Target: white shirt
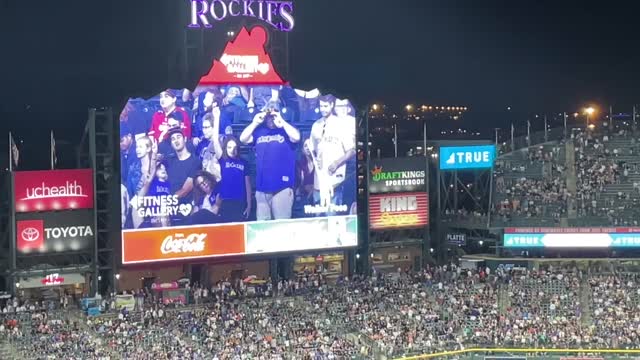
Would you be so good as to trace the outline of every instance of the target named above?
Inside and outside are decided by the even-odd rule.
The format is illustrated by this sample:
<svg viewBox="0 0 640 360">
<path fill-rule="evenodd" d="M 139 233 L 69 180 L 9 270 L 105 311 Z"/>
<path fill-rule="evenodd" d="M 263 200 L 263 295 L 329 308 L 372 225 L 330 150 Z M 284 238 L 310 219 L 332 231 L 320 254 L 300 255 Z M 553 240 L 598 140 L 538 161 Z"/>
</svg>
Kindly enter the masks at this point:
<svg viewBox="0 0 640 360">
<path fill-rule="evenodd" d="M 315 151 L 316 155 L 316 170 L 314 173 L 314 189 L 319 190 L 322 176 L 330 176 L 331 182 L 333 186 L 337 186 L 344 181 L 346 170 L 346 165 L 344 164 L 337 169 L 331 176 L 328 172 L 329 166 L 344 155 L 350 150 L 355 149 L 355 118 L 350 116 L 348 117 L 339 117 L 332 115 L 326 119 L 322 118 L 318 120 L 313 124 L 310 135 L 312 152 Z"/>
</svg>

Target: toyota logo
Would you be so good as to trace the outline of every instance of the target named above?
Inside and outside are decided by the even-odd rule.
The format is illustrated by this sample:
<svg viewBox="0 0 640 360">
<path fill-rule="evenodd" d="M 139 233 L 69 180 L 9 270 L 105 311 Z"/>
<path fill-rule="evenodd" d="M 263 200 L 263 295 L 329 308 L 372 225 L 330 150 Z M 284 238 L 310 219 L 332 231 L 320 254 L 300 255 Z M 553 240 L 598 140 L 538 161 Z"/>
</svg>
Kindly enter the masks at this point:
<svg viewBox="0 0 640 360">
<path fill-rule="evenodd" d="M 30 227 L 29 228 L 25 228 L 21 233 L 22 239 L 27 242 L 31 242 L 36 241 L 40 237 L 40 233 L 39 232 L 36 228 Z"/>
</svg>

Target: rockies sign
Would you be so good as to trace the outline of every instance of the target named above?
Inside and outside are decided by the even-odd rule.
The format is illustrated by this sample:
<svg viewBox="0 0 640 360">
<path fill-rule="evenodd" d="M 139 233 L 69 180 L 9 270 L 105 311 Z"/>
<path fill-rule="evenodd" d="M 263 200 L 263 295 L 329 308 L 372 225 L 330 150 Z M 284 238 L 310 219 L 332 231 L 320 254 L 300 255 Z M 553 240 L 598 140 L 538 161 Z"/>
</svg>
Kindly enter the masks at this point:
<svg viewBox="0 0 640 360">
<path fill-rule="evenodd" d="M 77 211 L 50 212 L 23 214 L 17 214 L 16 225 L 16 249 L 19 254 L 40 253 L 50 253 L 70 251 L 79 251 L 89 249 L 93 243 L 95 230 L 93 222 L 92 210 L 75 210 Z"/>
</svg>

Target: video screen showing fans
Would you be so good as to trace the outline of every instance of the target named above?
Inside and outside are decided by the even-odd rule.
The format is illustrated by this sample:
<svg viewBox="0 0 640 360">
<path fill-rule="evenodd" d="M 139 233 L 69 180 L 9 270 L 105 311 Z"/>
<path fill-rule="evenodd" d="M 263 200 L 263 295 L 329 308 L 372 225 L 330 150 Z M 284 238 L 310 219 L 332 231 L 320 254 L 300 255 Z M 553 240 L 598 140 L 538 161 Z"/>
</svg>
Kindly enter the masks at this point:
<svg viewBox="0 0 640 360">
<path fill-rule="evenodd" d="M 356 215 L 355 109 L 350 102 L 316 90 L 304 91 L 281 85 L 250 86 L 229 84 L 224 86 L 200 86 L 193 91 L 169 89 L 150 99 L 130 99 L 120 116 L 121 188 L 121 203 L 122 229 L 126 231 L 143 229 L 214 225 Z"/>
</svg>

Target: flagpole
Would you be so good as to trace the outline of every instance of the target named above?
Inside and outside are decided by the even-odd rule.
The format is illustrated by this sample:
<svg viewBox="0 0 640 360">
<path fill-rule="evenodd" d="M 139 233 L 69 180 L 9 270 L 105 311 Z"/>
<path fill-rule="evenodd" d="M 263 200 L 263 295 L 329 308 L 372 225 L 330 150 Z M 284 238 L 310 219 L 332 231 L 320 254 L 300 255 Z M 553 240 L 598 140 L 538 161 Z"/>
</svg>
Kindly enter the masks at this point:
<svg viewBox="0 0 640 360">
<path fill-rule="evenodd" d="M 9 132 L 9 147 L 8 145 L 9 153 L 9 172 L 12 172 L 13 170 L 13 147 L 12 149 L 13 141 L 12 134 L 13 133 Z"/>
<path fill-rule="evenodd" d="M 527 146 L 529 147 L 531 146 L 530 129 L 530 121 L 531 120 L 527 119 Z"/>
<path fill-rule="evenodd" d="M 547 117 L 545 114 L 544 119 L 544 139 L 546 143 L 548 140 L 548 130 L 547 121 Z"/>
<path fill-rule="evenodd" d="M 515 151 L 514 134 L 514 126 L 512 122 L 511 125 L 511 150 L 512 152 Z"/>
<path fill-rule="evenodd" d="M 614 133 L 615 133 L 614 123 L 613 116 L 613 112 L 611 104 L 609 107 L 609 116 L 611 132 Z"/>
<path fill-rule="evenodd" d="M 55 170 L 54 169 L 55 166 L 54 161 L 55 144 L 54 141 L 53 130 L 51 130 L 50 135 L 50 164 L 51 170 Z"/>
<path fill-rule="evenodd" d="M 567 137 L 567 113 L 565 112 L 563 112 L 563 117 L 564 135 L 565 140 Z"/>
<path fill-rule="evenodd" d="M 398 138 L 397 127 L 397 123 L 394 123 L 394 152 L 395 156 L 393 157 L 397 158 L 398 156 Z"/>
</svg>

